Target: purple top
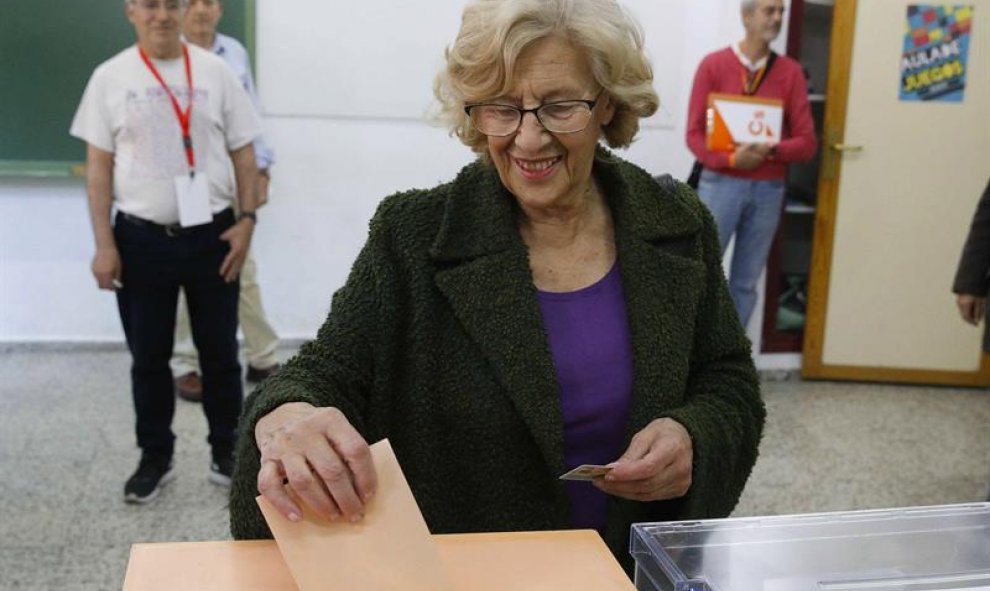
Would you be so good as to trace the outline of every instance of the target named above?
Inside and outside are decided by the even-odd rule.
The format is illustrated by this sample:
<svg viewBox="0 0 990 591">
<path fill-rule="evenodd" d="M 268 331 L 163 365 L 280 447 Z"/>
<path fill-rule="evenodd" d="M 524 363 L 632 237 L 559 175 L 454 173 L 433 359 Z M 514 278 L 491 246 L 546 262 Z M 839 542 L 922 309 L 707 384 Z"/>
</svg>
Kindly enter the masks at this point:
<svg viewBox="0 0 990 591">
<path fill-rule="evenodd" d="M 539 292 L 539 301 L 559 384 L 564 429 L 565 461 L 568 470 L 582 464 L 606 464 L 615 460 L 625 451 L 624 443 L 633 382 L 633 355 L 625 301 L 617 262 L 603 279 L 588 287 L 572 292 L 563 293 Z M 571 522 L 574 527 L 603 530 L 606 523 L 608 496 L 588 482 L 567 481 L 565 485 L 571 502 Z"/>
</svg>

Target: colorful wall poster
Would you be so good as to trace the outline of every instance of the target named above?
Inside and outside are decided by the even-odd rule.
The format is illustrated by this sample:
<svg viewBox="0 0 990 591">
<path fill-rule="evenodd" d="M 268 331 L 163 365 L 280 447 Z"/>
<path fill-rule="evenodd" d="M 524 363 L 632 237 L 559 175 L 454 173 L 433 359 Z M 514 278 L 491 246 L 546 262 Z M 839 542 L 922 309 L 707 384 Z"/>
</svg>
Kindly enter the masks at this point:
<svg viewBox="0 0 990 591">
<path fill-rule="evenodd" d="M 962 102 L 964 94 L 974 6 L 932 5 L 908 5 L 907 10 L 907 25 L 901 62 L 901 76 L 900 101 L 925 101 Z"/>
</svg>

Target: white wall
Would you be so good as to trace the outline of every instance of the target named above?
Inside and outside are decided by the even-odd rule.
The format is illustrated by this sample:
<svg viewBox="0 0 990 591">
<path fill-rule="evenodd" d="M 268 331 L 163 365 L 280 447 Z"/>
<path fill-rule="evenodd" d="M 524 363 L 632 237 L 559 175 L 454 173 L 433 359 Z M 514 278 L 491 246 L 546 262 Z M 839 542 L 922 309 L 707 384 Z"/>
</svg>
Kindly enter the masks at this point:
<svg viewBox="0 0 990 591">
<path fill-rule="evenodd" d="M 442 49 L 454 39 L 463 0 L 439 0 L 424 11 L 422 5 L 375 1 L 348 4 L 347 18 L 341 18 L 339 3 L 320 0 L 281 0 L 277 2 L 257 1 L 257 75 L 263 106 L 266 133 L 279 158 L 273 172 L 272 203 L 261 211 L 254 247 L 266 309 L 278 332 L 287 339 L 311 338 L 327 313 L 332 292 L 340 286 L 365 236 L 367 220 L 382 197 L 397 190 L 430 186 L 450 178 L 473 157 L 469 150 L 427 121 L 433 76 L 440 63 Z M 97 290 L 89 272 L 92 243 L 82 179 L 22 179 L 0 177 L 0 343 L 47 341 L 122 341 L 113 295 Z M 684 144 L 684 120 L 695 66 L 704 54 L 742 37 L 737 0 L 629 0 L 625 3 L 643 25 L 663 104 L 658 114 L 645 122 L 639 140 L 623 156 L 656 173 L 669 172 L 683 179 L 693 161 Z"/>
</svg>

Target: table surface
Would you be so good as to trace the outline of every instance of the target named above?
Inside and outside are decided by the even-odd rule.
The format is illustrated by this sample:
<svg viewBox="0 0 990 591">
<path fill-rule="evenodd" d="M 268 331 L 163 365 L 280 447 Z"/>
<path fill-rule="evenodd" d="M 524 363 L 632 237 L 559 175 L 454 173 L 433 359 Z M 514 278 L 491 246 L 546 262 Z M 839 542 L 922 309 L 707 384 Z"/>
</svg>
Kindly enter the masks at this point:
<svg viewBox="0 0 990 591">
<path fill-rule="evenodd" d="M 433 536 L 450 579 L 458 591 L 546 591 L 564 589 L 571 591 L 634 591 L 633 585 L 596 532 L 587 530 L 569 531 L 492 533 L 440 535 Z M 123 587 L 124 591 L 150 591 L 184 589 L 209 589 L 215 591 L 299 591 L 273 540 L 134 544 L 132 548 Z M 333 590 L 332 574 L 328 573 L 327 590 Z"/>
</svg>

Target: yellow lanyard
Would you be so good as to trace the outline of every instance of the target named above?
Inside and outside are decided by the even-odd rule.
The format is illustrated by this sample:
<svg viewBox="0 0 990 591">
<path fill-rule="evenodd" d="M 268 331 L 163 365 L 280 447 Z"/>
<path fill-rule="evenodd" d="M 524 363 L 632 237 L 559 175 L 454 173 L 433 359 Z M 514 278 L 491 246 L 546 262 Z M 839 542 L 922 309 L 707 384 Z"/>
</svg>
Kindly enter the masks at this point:
<svg viewBox="0 0 990 591">
<path fill-rule="evenodd" d="M 741 76 L 744 95 L 751 95 L 755 94 L 766 71 L 766 63 L 762 67 L 754 72 L 751 71 L 746 67 L 742 65 Z"/>
</svg>

